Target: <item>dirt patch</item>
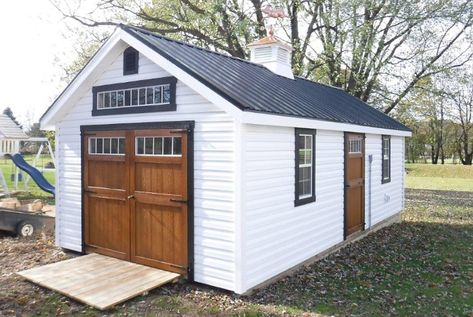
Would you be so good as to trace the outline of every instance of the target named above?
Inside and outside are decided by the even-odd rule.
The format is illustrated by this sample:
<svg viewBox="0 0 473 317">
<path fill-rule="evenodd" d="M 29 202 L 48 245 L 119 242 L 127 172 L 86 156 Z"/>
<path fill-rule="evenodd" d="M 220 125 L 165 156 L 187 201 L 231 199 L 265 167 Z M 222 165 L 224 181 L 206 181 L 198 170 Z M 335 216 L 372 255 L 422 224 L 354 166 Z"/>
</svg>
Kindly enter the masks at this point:
<svg viewBox="0 0 473 317">
<path fill-rule="evenodd" d="M 42 302 L 42 298 L 49 295 L 50 292 L 24 281 L 14 273 L 37 266 L 55 262 L 69 258 L 71 256 L 54 246 L 53 237 L 44 235 L 33 238 L 18 238 L 2 232 L 0 237 L 0 315 L 15 315 L 34 312 L 37 302 Z"/>
</svg>

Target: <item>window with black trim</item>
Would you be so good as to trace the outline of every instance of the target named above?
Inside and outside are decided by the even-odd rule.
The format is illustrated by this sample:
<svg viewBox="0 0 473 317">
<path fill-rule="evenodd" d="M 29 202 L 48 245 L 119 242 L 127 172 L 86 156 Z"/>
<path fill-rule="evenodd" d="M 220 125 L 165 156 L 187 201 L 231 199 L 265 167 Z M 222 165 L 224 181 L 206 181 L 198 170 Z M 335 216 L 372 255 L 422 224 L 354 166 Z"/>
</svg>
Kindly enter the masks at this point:
<svg viewBox="0 0 473 317">
<path fill-rule="evenodd" d="M 295 129 L 295 206 L 298 206 L 315 201 L 315 142 L 316 130 L 304 129 Z"/>
<path fill-rule="evenodd" d="M 391 137 L 387 135 L 383 135 L 382 138 L 382 184 L 390 182 L 391 178 Z"/>
<path fill-rule="evenodd" d="M 176 110 L 176 78 L 172 77 L 161 78 L 100 86 L 93 87 L 93 103 L 92 116 L 133 113 L 153 112 L 166 111 L 172 111 Z"/>
<path fill-rule="evenodd" d="M 129 47 L 124 51 L 123 56 L 123 75 L 127 75 L 136 74 L 138 73 L 139 63 L 139 52 L 132 47 Z"/>
</svg>

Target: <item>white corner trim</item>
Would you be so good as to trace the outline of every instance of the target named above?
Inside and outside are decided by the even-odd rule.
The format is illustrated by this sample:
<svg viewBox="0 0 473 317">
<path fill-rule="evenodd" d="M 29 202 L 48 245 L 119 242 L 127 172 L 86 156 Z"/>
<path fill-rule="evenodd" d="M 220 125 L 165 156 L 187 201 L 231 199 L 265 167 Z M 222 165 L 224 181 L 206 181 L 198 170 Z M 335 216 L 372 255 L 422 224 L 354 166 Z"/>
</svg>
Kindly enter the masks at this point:
<svg viewBox="0 0 473 317">
<path fill-rule="evenodd" d="M 377 128 L 351 124 L 327 121 L 312 119 L 300 118 L 288 116 L 262 113 L 248 112 L 243 112 L 242 119 L 242 123 L 261 125 L 291 127 L 315 129 L 338 131 L 362 133 L 383 134 L 397 136 L 411 137 L 412 133 L 408 131 L 404 131 L 398 130 Z"/>
<path fill-rule="evenodd" d="M 234 151 L 235 161 L 235 179 L 234 183 L 235 197 L 234 239 L 235 238 L 234 252 L 235 256 L 235 292 L 240 295 L 246 291 L 245 278 L 245 267 L 246 269 L 245 256 L 246 245 L 245 238 L 245 220 L 246 212 L 245 203 L 246 201 L 244 188 L 245 182 L 245 160 L 246 152 L 244 139 L 245 137 L 245 125 L 235 121 L 235 147 Z"/>
</svg>

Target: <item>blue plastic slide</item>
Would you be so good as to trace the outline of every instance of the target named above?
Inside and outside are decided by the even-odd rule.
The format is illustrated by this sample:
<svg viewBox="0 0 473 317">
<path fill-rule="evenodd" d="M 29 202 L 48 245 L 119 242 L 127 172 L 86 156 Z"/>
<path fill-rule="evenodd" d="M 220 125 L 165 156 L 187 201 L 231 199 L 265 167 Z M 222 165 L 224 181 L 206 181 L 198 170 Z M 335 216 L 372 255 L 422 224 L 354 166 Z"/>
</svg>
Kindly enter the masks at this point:
<svg viewBox="0 0 473 317">
<path fill-rule="evenodd" d="M 6 154 L 5 156 L 11 159 L 17 167 L 29 174 L 39 187 L 44 191 L 55 195 L 55 187 L 48 182 L 40 171 L 26 162 L 21 154 L 17 153 L 13 155 Z"/>
</svg>

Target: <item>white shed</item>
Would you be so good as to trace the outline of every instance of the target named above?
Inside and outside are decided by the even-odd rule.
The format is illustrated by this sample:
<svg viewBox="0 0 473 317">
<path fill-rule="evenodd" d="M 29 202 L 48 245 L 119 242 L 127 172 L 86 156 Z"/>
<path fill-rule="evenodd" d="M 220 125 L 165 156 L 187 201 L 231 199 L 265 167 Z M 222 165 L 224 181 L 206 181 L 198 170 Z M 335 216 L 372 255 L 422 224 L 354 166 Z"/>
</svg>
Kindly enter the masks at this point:
<svg viewBox="0 0 473 317">
<path fill-rule="evenodd" d="M 95 252 L 183 274 L 191 280 L 240 293 L 245 292 L 307 260 L 341 244 L 352 237 L 399 216 L 404 204 L 404 138 L 412 134 L 407 127 L 341 90 L 294 76 L 290 70 L 291 49 L 275 37 L 270 37 L 251 44 L 252 62 L 231 57 L 170 39 L 138 28 L 120 26 L 41 118 L 41 128 L 56 130 L 57 193 L 56 242 L 61 247 L 81 252 Z"/>
<path fill-rule="evenodd" d="M 21 128 L 11 118 L 4 114 L 0 114 L 0 155 L 17 153 L 20 148 L 20 142 L 28 139 L 28 137 Z"/>
</svg>

